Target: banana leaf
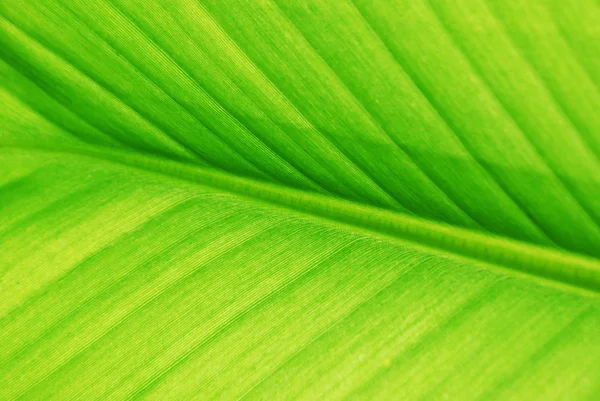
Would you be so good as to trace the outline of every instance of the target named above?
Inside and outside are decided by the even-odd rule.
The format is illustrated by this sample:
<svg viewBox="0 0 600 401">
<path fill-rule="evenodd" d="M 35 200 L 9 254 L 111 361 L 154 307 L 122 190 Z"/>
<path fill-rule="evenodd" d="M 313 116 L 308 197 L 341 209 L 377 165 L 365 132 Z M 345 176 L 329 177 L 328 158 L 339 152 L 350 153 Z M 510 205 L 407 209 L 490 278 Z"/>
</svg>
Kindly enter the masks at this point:
<svg viewBox="0 0 600 401">
<path fill-rule="evenodd" d="M 600 400 L 600 8 L 594 0 L 330 0 L 6 0 L 0 3 L 0 400 L 210 400 Z"/>
</svg>

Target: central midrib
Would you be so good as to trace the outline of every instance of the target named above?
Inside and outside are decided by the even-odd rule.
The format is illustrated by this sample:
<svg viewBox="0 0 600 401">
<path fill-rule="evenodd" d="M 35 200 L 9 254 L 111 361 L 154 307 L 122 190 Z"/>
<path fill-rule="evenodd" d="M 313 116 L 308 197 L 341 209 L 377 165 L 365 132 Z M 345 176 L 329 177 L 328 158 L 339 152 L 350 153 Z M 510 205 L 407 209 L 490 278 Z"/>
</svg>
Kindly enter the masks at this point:
<svg viewBox="0 0 600 401">
<path fill-rule="evenodd" d="M 446 255 L 468 259 L 486 267 L 497 268 L 519 275 L 525 274 L 531 279 L 568 287 L 572 290 L 581 290 L 594 295 L 600 294 L 600 261 L 594 258 L 560 249 L 547 248 L 515 240 L 444 224 L 345 200 L 244 178 L 186 163 L 123 151 L 90 147 L 71 147 L 58 150 L 36 146 L 15 145 L 4 148 L 22 149 L 55 154 L 66 153 L 70 155 L 99 159 L 158 174 L 246 198 L 331 223 L 374 235 L 402 241 Z"/>
</svg>

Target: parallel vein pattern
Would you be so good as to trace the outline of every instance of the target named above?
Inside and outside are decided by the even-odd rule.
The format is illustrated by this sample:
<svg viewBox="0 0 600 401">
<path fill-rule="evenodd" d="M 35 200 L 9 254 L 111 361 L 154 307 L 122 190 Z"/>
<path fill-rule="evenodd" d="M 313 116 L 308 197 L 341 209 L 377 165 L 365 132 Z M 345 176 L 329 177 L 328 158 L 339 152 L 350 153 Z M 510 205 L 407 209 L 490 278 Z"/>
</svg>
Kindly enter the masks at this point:
<svg viewBox="0 0 600 401">
<path fill-rule="evenodd" d="M 0 2 L 0 351 L 0 399 L 45 400 L 217 399 L 590 400 L 600 398 L 600 59 L 600 8 L 594 0 L 457 0 L 147 0 L 36 0 Z"/>
<path fill-rule="evenodd" d="M 49 127 L 28 142 L 64 143 L 74 136 L 91 143 L 132 148 L 218 168 L 237 174 L 336 196 L 405 213 L 597 256 L 600 248 L 600 165 L 597 152 L 600 136 L 594 110 L 600 108 L 600 94 L 571 50 L 562 50 L 565 44 L 551 15 L 556 7 L 527 2 L 508 8 L 480 1 L 445 2 L 336 1 L 332 2 L 304 1 L 239 0 L 224 8 L 219 1 L 171 0 L 139 7 L 135 1 L 117 0 L 92 2 L 39 0 L 18 6 L 2 5 L 4 70 L 12 75 L 6 87 L 8 104 L 27 109 L 30 118 L 13 122 L 9 115 L 5 142 L 20 143 L 24 132 L 49 123 Z M 551 74 L 578 71 L 570 85 Z M 525 21 L 520 12 L 539 20 L 531 29 L 517 25 Z M 536 44 L 547 46 L 543 53 L 530 54 Z M 56 115 L 74 112 L 83 122 Z M 555 39 L 544 32 L 558 32 Z M 39 96 L 56 98 L 42 101 Z"/>
<path fill-rule="evenodd" d="M 297 216 L 178 181 L 113 164 L 76 157 L 52 157 L 18 151 L 2 156 L 0 167 L 12 166 L 11 174 L 2 184 L 1 216 L 12 216 L 6 212 L 26 204 L 4 225 L 5 245 L 0 251 L 3 268 L 0 288 L 5 296 L 0 313 L 0 399 L 191 399 L 356 398 L 377 399 L 400 395 L 407 399 L 428 399 L 451 393 L 471 399 L 494 393 L 504 399 L 524 394 L 514 371 L 527 365 L 527 384 L 547 387 L 551 382 L 556 395 L 568 388 L 573 395 L 594 394 L 598 367 L 600 318 L 597 300 L 505 275 L 391 241 L 344 230 L 335 225 Z M 580 378 L 577 384 L 548 379 L 547 366 L 557 361 L 540 362 L 538 358 L 562 358 L 560 371 Z M 37 241 L 24 244 L 23 237 L 34 229 Z M 44 198 L 31 188 L 43 188 Z M 564 360 L 564 353 L 578 358 Z"/>
</svg>

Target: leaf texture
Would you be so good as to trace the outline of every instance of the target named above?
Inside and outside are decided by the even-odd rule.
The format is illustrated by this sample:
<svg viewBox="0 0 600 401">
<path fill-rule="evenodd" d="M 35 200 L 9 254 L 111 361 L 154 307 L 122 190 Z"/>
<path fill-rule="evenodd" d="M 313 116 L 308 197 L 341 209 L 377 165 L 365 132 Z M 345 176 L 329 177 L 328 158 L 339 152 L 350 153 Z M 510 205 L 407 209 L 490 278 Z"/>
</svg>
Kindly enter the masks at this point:
<svg viewBox="0 0 600 401">
<path fill-rule="evenodd" d="M 161 399 L 322 399 L 591 400 L 600 397 L 600 116 L 599 8 L 595 2 L 460 0 L 456 2 L 388 0 L 248 0 L 82 1 L 0 2 L 0 294 L 0 399 Z"/>
</svg>

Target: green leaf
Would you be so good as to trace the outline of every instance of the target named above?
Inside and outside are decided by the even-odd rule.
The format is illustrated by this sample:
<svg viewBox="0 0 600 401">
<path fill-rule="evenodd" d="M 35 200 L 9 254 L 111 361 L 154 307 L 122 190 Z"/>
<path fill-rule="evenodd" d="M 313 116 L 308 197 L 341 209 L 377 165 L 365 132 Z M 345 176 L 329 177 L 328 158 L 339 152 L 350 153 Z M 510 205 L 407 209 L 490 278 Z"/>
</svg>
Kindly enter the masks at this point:
<svg viewBox="0 0 600 401">
<path fill-rule="evenodd" d="M 559 1 L 257 0 L 96 0 L 35 0 L 0 3 L 0 368 L 0 400 L 17 399 L 222 399 L 591 400 L 600 397 L 600 116 L 599 8 L 592 0 Z"/>
</svg>

